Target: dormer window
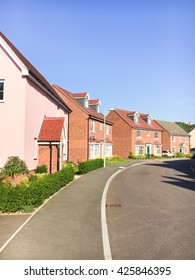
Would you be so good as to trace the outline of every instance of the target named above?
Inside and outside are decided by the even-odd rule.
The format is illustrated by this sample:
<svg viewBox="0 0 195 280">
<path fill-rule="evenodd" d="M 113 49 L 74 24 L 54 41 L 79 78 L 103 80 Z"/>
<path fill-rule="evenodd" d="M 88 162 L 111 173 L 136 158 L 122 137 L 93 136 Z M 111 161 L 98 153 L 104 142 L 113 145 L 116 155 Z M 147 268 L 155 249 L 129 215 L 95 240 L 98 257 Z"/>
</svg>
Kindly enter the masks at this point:
<svg viewBox="0 0 195 280">
<path fill-rule="evenodd" d="M 73 95 L 76 100 L 82 105 L 86 108 L 89 108 L 89 102 L 90 98 L 88 93 L 86 92 L 82 93 L 74 93 Z"/>
<path fill-rule="evenodd" d="M 0 80 L 0 102 L 3 102 L 4 100 L 4 80 Z"/>
<path fill-rule="evenodd" d="M 96 100 L 89 100 L 89 107 L 91 108 L 98 113 L 100 113 L 101 103 L 99 99 L 94 99 Z"/>
<path fill-rule="evenodd" d="M 153 119 L 151 115 L 149 115 L 147 119 L 147 121 L 148 125 L 152 125 L 152 119 Z"/>
<path fill-rule="evenodd" d="M 134 116 L 134 122 L 137 123 L 138 123 L 138 115 L 136 113 Z"/>
<path fill-rule="evenodd" d="M 138 124 L 139 122 L 139 113 L 137 112 L 132 112 L 128 114 L 128 117 L 134 121 L 134 123 Z"/>
</svg>

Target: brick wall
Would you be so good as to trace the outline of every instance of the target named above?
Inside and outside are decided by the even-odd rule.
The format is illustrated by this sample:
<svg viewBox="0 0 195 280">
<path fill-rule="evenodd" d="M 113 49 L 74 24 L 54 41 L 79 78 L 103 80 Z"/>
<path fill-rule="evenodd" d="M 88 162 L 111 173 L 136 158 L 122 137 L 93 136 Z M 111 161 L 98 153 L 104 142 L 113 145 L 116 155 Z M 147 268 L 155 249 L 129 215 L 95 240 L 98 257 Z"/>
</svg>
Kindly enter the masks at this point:
<svg viewBox="0 0 195 280">
<path fill-rule="evenodd" d="M 132 146 L 131 142 L 132 138 L 132 130 L 118 115 L 115 111 L 110 111 L 110 112 L 107 117 L 107 120 L 113 122 L 114 124 L 112 128 L 113 151 L 113 155 L 122 156 L 120 157 L 128 158 L 129 156 L 130 151 L 132 150 Z"/>
<path fill-rule="evenodd" d="M 133 130 L 132 133 L 132 146 L 131 151 L 135 153 L 135 143 L 138 141 L 140 141 L 146 144 L 151 144 L 151 154 L 154 154 L 154 146 L 156 142 L 158 145 L 162 145 L 162 138 L 161 133 L 162 132 L 158 131 L 158 136 L 156 139 L 155 135 L 155 131 L 141 130 L 141 137 L 137 137 L 137 130 Z"/>
<path fill-rule="evenodd" d="M 175 136 L 173 141 L 171 141 L 171 150 L 173 151 L 180 152 L 186 154 L 184 153 L 189 153 L 190 151 L 190 144 L 188 140 L 186 143 L 186 137 L 184 136 Z M 186 150 L 187 147 L 187 152 Z"/>
<path fill-rule="evenodd" d="M 43 145 L 39 145 L 39 156 L 38 165 L 46 165 L 48 169 L 48 172 L 50 172 L 50 150 L 50 146 Z M 56 146 L 52 146 L 52 166 L 51 164 L 52 169 L 51 171 L 54 172 L 58 171 L 57 170 L 57 148 Z"/>
<path fill-rule="evenodd" d="M 137 129 L 134 129 L 127 124 L 115 111 L 110 111 L 110 112 L 107 117 L 108 120 L 113 122 L 114 123 L 113 128 L 113 154 L 116 155 L 123 157 L 128 157 L 130 152 L 136 152 L 136 143 L 138 146 L 138 142 L 142 142 L 145 147 L 145 151 L 143 152 L 147 153 L 146 149 L 146 143 L 147 145 L 148 143 L 151 148 L 150 153 L 154 155 L 154 146 L 161 146 L 162 144 L 162 135 L 161 131 L 158 131 L 158 136 L 156 139 L 155 131 L 151 130 L 148 134 L 148 130 L 140 129 L 141 133 L 141 137 L 137 137 Z"/>
<path fill-rule="evenodd" d="M 67 97 L 68 96 L 63 95 L 63 100 L 72 111 L 69 116 L 69 149 L 68 160 L 73 162 L 76 164 L 80 162 L 86 161 L 88 158 L 88 137 L 89 139 L 88 130 L 89 123 L 88 118 L 88 114 L 83 111 L 71 100 Z"/>
</svg>

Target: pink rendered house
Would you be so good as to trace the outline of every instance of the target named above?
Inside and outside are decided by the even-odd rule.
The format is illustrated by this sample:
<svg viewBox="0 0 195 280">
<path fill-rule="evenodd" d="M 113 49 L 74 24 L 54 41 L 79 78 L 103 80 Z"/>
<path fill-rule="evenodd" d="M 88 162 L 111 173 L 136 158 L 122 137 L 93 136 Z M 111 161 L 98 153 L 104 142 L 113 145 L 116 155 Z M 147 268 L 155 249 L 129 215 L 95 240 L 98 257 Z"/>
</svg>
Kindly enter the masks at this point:
<svg viewBox="0 0 195 280">
<path fill-rule="evenodd" d="M 71 110 L 57 94 L 47 81 L 34 67 L 15 47 L 0 31 L 0 60 L 1 64 L 0 71 L 0 117 L 1 121 L 0 140 L 0 168 L 2 168 L 9 156 L 18 156 L 26 162 L 30 170 L 35 169 L 37 165 L 46 164 L 50 172 L 61 169 L 63 161 L 68 160 L 68 121 Z"/>
</svg>

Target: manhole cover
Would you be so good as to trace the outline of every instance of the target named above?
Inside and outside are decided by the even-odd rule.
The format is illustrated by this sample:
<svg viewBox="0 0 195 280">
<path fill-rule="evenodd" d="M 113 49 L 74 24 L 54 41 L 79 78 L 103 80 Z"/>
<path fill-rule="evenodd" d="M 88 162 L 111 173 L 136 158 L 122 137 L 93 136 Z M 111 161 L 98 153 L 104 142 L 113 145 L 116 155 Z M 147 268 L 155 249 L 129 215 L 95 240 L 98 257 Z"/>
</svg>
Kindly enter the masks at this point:
<svg viewBox="0 0 195 280">
<path fill-rule="evenodd" d="M 121 207 L 121 204 L 116 204 L 118 203 L 112 204 L 113 203 L 108 203 L 107 202 L 106 207 L 110 208 L 113 207 Z"/>
</svg>

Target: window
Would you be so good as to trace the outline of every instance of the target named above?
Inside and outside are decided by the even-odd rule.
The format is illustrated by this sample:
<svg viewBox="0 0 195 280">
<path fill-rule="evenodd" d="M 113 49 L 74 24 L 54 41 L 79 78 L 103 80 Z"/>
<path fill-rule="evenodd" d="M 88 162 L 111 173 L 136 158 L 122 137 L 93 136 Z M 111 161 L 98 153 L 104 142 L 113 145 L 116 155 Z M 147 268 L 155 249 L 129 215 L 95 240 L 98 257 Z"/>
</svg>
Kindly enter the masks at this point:
<svg viewBox="0 0 195 280">
<path fill-rule="evenodd" d="M 138 123 L 138 115 L 136 113 L 134 116 L 134 122 L 137 123 Z"/>
<path fill-rule="evenodd" d="M 185 137 L 185 142 L 189 142 L 189 137 Z"/>
<path fill-rule="evenodd" d="M 151 136 L 150 135 L 150 131 L 147 131 L 146 134 L 147 137 Z"/>
<path fill-rule="evenodd" d="M 95 121 L 93 120 L 91 120 L 90 126 L 90 130 L 91 132 L 95 132 Z"/>
<path fill-rule="evenodd" d="M 151 125 L 152 123 L 152 118 L 150 117 L 148 117 L 148 124 Z"/>
<path fill-rule="evenodd" d="M 162 151 L 161 146 L 156 146 L 158 145 L 154 146 L 154 155 L 161 155 L 162 153 Z"/>
<path fill-rule="evenodd" d="M 106 125 L 106 135 L 109 135 L 109 125 Z"/>
<path fill-rule="evenodd" d="M 112 145 L 110 144 L 106 144 L 105 149 L 105 154 L 107 157 L 112 156 Z"/>
<path fill-rule="evenodd" d="M 189 151 L 188 147 L 185 147 L 185 154 L 188 154 L 189 152 Z"/>
<path fill-rule="evenodd" d="M 35 136 L 34 141 L 34 153 L 33 151 L 34 157 L 33 155 L 34 160 L 37 159 L 37 139 Z"/>
<path fill-rule="evenodd" d="M 98 144 L 92 144 L 91 142 L 90 147 L 90 159 L 93 159 L 101 157 L 100 156 L 100 145 Z"/>
<path fill-rule="evenodd" d="M 141 130 L 137 130 L 137 138 L 141 138 L 142 136 Z"/>
<path fill-rule="evenodd" d="M 156 140 L 157 139 L 159 138 L 159 134 L 158 131 L 155 131 L 155 136 L 154 134 Z"/>
<path fill-rule="evenodd" d="M 100 123 L 100 131 L 103 131 L 103 125 L 104 124 Z"/>
<path fill-rule="evenodd" d="M 176 137 L 174 136 L 172 136 L 172 142 L 176 142 Z"/>
<path fill-rule="evenodd" d="M 175 153 L 176 151 L 176 147 L 173 146 L 172 148 L 172 152 Z"/>
<path fill-rule="evenodd" d="M 135 147 L 135 151 L 136 155 L 144 155 L 145 153 L 145 146 L 143 145 L 139 145 Z"/>
<path fill-rule="evenodd" d="M 0 80 L 0 102 L 3 101 L 4 101 L 4 81 L 2 80 Z"/>
</svg>

